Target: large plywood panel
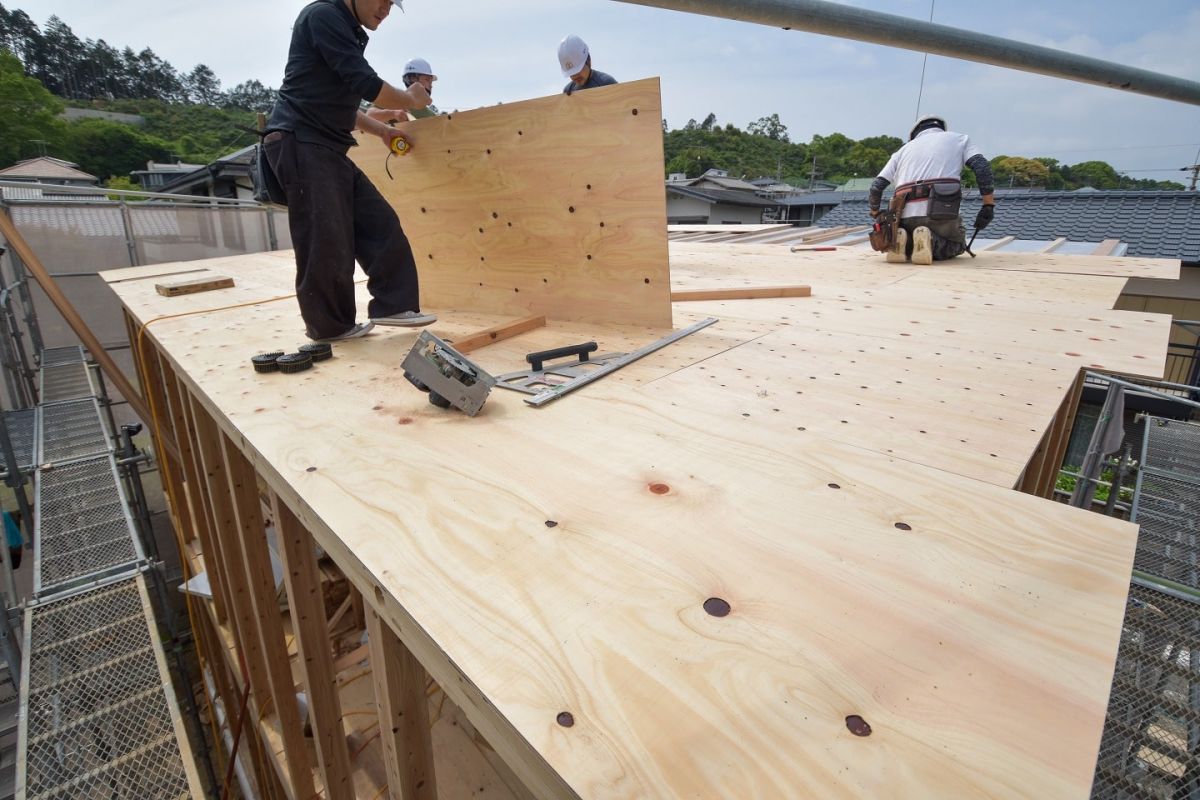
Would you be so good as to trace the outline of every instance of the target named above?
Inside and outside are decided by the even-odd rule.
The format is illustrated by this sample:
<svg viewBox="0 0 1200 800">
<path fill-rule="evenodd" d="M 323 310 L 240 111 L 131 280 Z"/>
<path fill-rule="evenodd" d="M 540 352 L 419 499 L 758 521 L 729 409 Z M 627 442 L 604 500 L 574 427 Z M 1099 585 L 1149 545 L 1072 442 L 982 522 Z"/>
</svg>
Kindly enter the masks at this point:
<svg viewBox="0 0 1200 800">
<path fill-rule="evenodd" d="M 231 302 L 286 293 L 291 264 L 266 255 L 220 266 L 239 286 L 210 295 L 160 298 L 146 276 L 113 285 L 139 320 L 192 309 L 203 313 L 156 322 L 148 332 L 275 489 L 372 601 L 381 601 L 404 642 L 443 686 L 470 686 L 470 722 L 499 734 L 498 749 L 548 797 L 1087 797 L 1106 705 L 1136 531 L 1131 525 L 1009 491 L 1080 369 L 1096 359 L 1133 369 L 1162 362 L 1166 318 L 1111 311 L 1115 278 L 1047 272 L 894 268 L 821 254 L 747 253 L 673 246 L 679 289 L 812 282 L 815 297 L 690 303 L 678 311 L 680 325 L 714 312 L 721 322 L 545 409 L 529 409 L 517 394 L 497 391 L 476 419 L 435 409 L 405 383 L 398 364 L 417 334 L 391 330 L 335 346 L 335 358 L 298 377 L 254 374 L 245 359 L 301 331 L 294 302 L 212 310 L 223 292 Z M 591 338 L 604 350 L 627 349 L 657 336 L 649 328 L 598 326 L 552 319 L 547 326 L 476 351 L 471 357 L 493 373 L 518 368 L 528 351 Z M 434 332 L 453 338 L 503 321 L 494 315 L 444 314 Z M 711 617 L 702 606 L 712 596 L 731 603 L 729 616 Z M 856 737 L 845 722 L 861 714 L 873 733 Z"/>
<path fill-rule="evenodd" d="M 425 306 L 521 316 L 536 314 L 559 319 L 671 327 L 659 84 L 657 78 L 419 120 L 410 126 L 416 144 L 410 155 L 390 160 L 391 180 L 385 168 L 386 151 L 376 137 L 364 136 L 350 155 L 397 210 L 416 254 Z"/>
</svg>

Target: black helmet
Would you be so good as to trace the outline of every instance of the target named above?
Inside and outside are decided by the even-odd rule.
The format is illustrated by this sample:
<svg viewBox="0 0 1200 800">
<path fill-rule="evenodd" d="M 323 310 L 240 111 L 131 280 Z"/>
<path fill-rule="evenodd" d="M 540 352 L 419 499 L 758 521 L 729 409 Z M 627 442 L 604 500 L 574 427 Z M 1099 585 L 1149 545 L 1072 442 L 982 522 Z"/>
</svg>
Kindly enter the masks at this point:
<svg viewBox="0 0 1200 800">
<path fill-rule="evenodd" d="M 927 115 L 918 119 L 914 124 L 910 132 L 909 141 L 913 140 L 919 132 L 936 127 L 944 131 L 948 130 L 945 119 L 936 115 Z"/>
</svg>

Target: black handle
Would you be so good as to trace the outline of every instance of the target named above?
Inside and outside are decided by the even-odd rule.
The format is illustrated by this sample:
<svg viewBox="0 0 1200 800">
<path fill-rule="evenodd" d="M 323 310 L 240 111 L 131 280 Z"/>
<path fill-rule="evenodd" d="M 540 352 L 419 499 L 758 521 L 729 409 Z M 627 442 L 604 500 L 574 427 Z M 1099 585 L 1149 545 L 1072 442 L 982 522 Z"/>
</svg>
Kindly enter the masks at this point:
<svg viewBox="0 0 1200 800">
<path fill-rule="evenodd" d="M 531 353 L 526 356 L 527 361 L 535 372 L 543 371 L 543 362 L 569 356 L 577 356 L 580 362 L 588 362 L 588 354 L 596 351 L 598 347 L 596 342 L 592 341 L 579 344 Z"/>
</svg>

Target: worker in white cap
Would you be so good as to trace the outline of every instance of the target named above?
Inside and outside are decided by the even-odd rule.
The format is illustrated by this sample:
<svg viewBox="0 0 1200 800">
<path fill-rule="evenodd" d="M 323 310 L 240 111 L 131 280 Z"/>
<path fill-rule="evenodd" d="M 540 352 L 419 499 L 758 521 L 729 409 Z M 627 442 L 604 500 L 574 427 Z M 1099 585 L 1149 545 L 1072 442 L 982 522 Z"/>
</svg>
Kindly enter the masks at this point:
<svg viewBox="0 0 1200 800">
<path fill-rule="evenodd" d="M 368 116 L 388 124 L 407 121 L 412 119 L 436 116 L 438 111 L 431 104 L 433 82 L 438 80 L 427 60 L 419 57 L 409 60 L 405 65 L 402 79 L 406 88 L 404 93 L 413 101 L 407 107 L 394 109 L 372 108 L 367 111 Z"/>
<path fill-rule="evenodd" d="M 618 82 L 610 75 L 593 69 L 590 52 L 587 45 L 579 36 L 572 34 L 564 38 L 558 48 L 558 57 L 563 76 L 571 80 L 563 90 L 564 94 L 570 95 L 579 90 L 615 84 Z"/>
</svg>

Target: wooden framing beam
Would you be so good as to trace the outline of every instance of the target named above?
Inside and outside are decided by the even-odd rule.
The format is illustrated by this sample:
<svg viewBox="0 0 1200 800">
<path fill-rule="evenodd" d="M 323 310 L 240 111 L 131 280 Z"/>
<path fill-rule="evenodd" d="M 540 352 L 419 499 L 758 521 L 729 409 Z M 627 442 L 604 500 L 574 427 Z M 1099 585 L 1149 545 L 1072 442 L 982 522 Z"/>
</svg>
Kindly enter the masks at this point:
<svg viewBox="0 0 1200 800">
<path fill-rule="evenodd" d="M 303 683 L 308 699 L 309 717 L 315 743 L 319 768 L 329 798 L 353 797 L 352 768 L 342 720 L 341 706 L 329 643 L 321 581 L 314 555 L 314 543 L 310 534 L 299 522 L 288 507 L 272 493 L 271 500 L 272 515 L 275 521 L 293 630 L 299 656 Z"/>
<path fill-rule="evenodd" d="M 1120 239 L 1105 239 L 1094 249 L 1090 255 L 1097 256 L 1112 256 L 1120 244 Z"/>
<path fill-rule="evenodd" d="M 546 316 L 530 316 L 507 323 L 503 323 L 474 333 L 457 340 L 451 341 L 452 346 L 458 351 L 465 354 L 497 342 L 512 338 L 520 334 L 546 326 Z"/>
<path fill-rule="evenodd" d="M 671 296 L 672 302 L 708 301 L 715 300 L 759 299 L 780 298 L 801 298 L 811 296 L 811 287 L 806 285 L 738 288 L 704 290 L 700 289 L 673 291 Z"/>
<path fill-rule="evenodd" d="M 39 258 L 20 233 L 6 211 L 0 210 L 0 232 L 74 332 L 120 393 L 142 420 L 148 421 L 152 418 L 149 409 L 141 395 L 128 380 L 41 262 Z"/>
<path fill-rule="evenodd" d="M 368 636 L 373 676 L 388 777 L 389 794 L 393 800 L 436 800 L 437 794 L 432 745 L 425 688 L 426 676 L 425 670 L 373 608 L 367 611 Z"/>
<path fill-rule="evenodd" d="M 267 679 L 284 743 L 284 757 L 289 773 L 289 787 L 296 799 L 311 797 L 315 793 L 312 766 L 304 737 L 278 605 L 277 594 L 260 506 L 256 476 L 243 454 L 222 434 L 220 441 L 231 496 L 234 500 L 235 527 L 227 532 L 235 542 L 253 611 L 248 639 L 256 638 L 264 659 Z"/>
</svg>

